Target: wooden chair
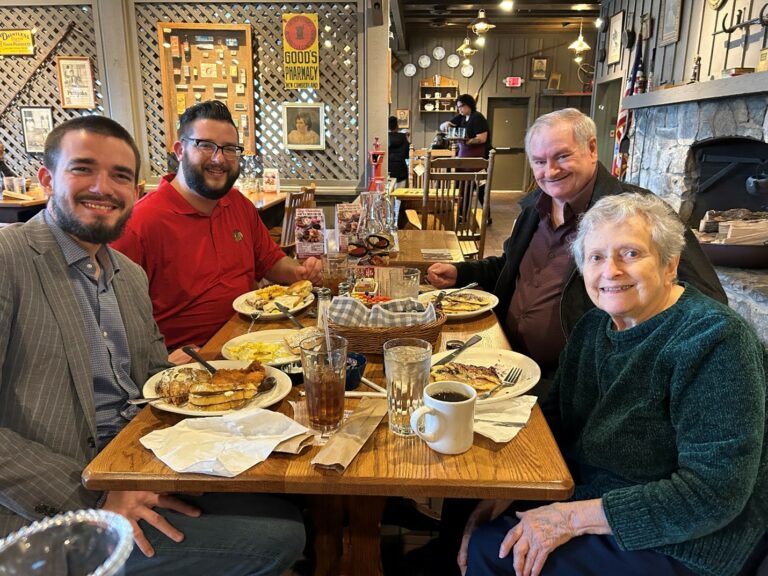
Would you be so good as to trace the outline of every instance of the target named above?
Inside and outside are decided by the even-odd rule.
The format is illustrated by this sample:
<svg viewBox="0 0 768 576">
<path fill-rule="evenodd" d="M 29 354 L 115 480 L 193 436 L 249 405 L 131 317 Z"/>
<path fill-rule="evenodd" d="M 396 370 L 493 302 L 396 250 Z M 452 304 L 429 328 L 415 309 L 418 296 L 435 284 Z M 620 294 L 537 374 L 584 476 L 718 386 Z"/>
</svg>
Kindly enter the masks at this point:
<svg viewBox="0 0 768 576">
<path fill-rule="evenodd" d="M 430 152 L 433 158 L 442 157 L 455 157 L 455 150 L 451 149 L 447 150 L 431 150 L 427 148 L 415 149 L 412 145 L 409 150 L 408 175 L 408 187 L 420 189 L 423 187 L 423 175 L 426 171 L 425 160 L 427 156 Z"/>
<path fill-rule="evenodd" d="M 488 213 L 490 206 L 490 184 L 493 172 L 495 153 L 492 149 L 487 160 L 483 158 L 432 158 L 431 154 L 427 155 L 424 179 L 421 212 L 417 220 L 414 211 L 410 210 L 406 213 L 410 224 L 422 230 L 447 230 L 456 232 L 464 258 L 479 259 L 483 257 Z M 479 191 L 482 185 L 486 185 L 484 205 L 480 206 Z"/>
<path fill-rule="evenodd" d="M 302 186 L 299 191 L 287 193 L 285 202 L 283 224 L 279 227 L 275 227 L 270 230 L 270 234 L 280 246 L 283 251 L 289 255 L 293 254 L 295 247 L 295 213 L 297 208 L 307 208 L 314 207 L 315 203 L 315 199 L 316 185 L 313 183 L 308 186 Z"/>
</svg>

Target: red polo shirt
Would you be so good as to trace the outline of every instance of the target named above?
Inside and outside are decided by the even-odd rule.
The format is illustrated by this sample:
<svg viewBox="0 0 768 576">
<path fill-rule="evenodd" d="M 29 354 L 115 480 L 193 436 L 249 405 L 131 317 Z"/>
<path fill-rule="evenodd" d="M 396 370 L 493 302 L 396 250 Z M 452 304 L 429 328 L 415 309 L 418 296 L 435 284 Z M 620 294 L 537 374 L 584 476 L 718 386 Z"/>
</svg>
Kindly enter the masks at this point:
<svg viewBox="0 0 768 576">
<path fill-rule="evenodd" d="M 234 188 L 219 200 L 211 215 L 201 213 L 191 206 L 171 184 L 175 174 L 164 176 L 157 190 L 139 200 L 121 238 L 111 245 L 141 266 L 147 274 L 155 319 L 165 338 L 166 345 L 170 350 L 191 343 L 203 346 L 233 314 L 232 303 L 235 298 L 253 288 L 255 281 L 259 280 L 285 255 L 272 239 L 252 203 Z"/>
</svg>

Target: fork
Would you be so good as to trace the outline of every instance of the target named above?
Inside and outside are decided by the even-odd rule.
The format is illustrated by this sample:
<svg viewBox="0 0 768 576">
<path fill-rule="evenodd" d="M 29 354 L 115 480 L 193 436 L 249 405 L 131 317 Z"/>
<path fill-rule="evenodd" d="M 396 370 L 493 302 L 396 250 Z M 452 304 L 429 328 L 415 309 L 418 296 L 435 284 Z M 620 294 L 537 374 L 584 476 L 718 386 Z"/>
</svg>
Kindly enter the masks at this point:
<svg viewBox="0 0 768 576">
<path fill-rule="evenodd" d="M 255 323 L 260 317 L 263 313 L 260 311 L 255 311 L 250 313 L 251 321 L 251 322 L 247 331 L 247 333 L 250 333 Z"/>
<path fill-rule="evenodd" d="M 512 367 L 505 377 L 502 383 L 501 383 L 489 391 L 478 396 L 479 399 L 486 399 L 493 395 L 497 391 L 502 388 L 508 387 L 516 384 L 522 374 L 522 368 L 518 367 Z"/>
</svg>

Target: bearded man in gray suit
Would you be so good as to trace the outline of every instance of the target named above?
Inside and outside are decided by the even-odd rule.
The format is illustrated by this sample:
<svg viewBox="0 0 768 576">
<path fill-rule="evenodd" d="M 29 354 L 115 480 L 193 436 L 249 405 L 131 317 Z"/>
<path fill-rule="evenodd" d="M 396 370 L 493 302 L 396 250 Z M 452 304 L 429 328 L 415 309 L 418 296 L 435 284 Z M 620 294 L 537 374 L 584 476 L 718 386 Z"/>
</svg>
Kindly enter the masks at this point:
<svg viewBox="0 0 768 576">
<path fill-rule="evenodd" d="M 106 245 L 118 237 L 130 215 L 138 191 L 139 153 L 129 133 L 113 120 L 87 115 L 58 125 L 47 137 L 43 167 L 38 173 L 39 182 L 51 196 L 47 209 L 28 222 L 0 230 L 0 537 L 32 521 L 67 510 L 100 507 L 122 514 L 132 523 L 136 546 L 126 566 L 127 574 L 280 574 L 299 556 L 305 543 L 304 527 L 297 509 L 271 496 L 210 494 L 192 498 L 143 491 L 98 493 L 87 490 L 80 483 L 81 470 L 136 414 L 126 401 L 140 396 L 141 387 L 148 377 L 169 366 L 162 337 L 152 317 L 146 276 L 140 267 Z"/>
</svg>

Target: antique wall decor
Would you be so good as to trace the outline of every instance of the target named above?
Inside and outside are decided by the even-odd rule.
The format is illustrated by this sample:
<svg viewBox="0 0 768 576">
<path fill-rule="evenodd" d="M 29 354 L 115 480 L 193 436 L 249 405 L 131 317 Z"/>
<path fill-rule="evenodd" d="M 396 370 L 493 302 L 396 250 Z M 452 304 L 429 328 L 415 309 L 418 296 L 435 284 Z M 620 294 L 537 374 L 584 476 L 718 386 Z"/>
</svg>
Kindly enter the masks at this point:
<svg viewBox="0 0 768 576">
<path fill-rule="evenodd" d="M 325 150 L 324 112 L 323 103 L 284 103 L 282 107 L 283 117 L 283 145 L 290 150 Z"/>
<path fill-rule="evenodd" d="M 611 15 L 607 42 L 607 64 L 613 64 L 619 62 L 621 59 L 621 43 L 623 28 L 623 23 L 624 11 L 622 11 L 612 16 Z"/>
<path fill-rule="evenodd" d="M 77 56 L 58 56 L 56 59 L 57 63 L 58 79 L 62 108 L 91 109 L 95 107 L 93 72 L 90 58 Z"/>
<path fill-rule="evenodd" d="M 52 107 L 47 107 L 28 106 L 19 108 L 21 116 L 24 146 L 27 153 L 43 153 L 46 138 L 48 134 L 53 128 Z"/>
<path fill-rule="evenodd" d="M 34 55 L 33 33 L 31 29 L 0 29 L 0 55 L 6 56 L 10 55 L 29 56 Z"/>
<path fill-rule="evenodd" d="M 682 5 L 682 0 L 663 0 L 662 4 L 661 17 L 659 25 L 660 36 L 659 45 L 664 46 L 678 42 Z"/>
<path fill-rule="evenodd" d="M 531 69 L 530 78 L 533 80 L 546 80 L 547 76 L 547 58 L 543 57 L 531 57 Z"/>
<path fill-rule="evenodd" d="M 286 87 L 291 89 L 310 88 L 320 89 L 319 51 L 318 44 L 318 15 L 313 13 L 299 14 L 286 14 L 282 14 L 283 46 L 284 64 L 283 68 L 284 80 Z"/>
<path fill-rule="evenodd" d="M 255 152 L 254 135 L 253 72 L 250 25 L 206 24 L 158 22 L 157 27 L 165 119 L 166 149 L 171 153 L 176 140 L 179 118 L 187 108 L 199 102 L 216 99 L 224 103 L 231 112 L 238 130 L 239 142 L 245 149 L 244 154 L 249 155 Z"/>
<path fill-rule="evenodd" d="M 410 109 L 396 109 L 395 115 L 397 119 L 397 125 L 398 129 L 410 129 Z"/>
</svg>

